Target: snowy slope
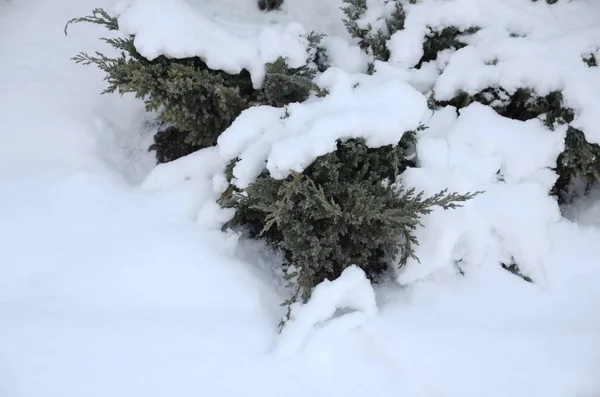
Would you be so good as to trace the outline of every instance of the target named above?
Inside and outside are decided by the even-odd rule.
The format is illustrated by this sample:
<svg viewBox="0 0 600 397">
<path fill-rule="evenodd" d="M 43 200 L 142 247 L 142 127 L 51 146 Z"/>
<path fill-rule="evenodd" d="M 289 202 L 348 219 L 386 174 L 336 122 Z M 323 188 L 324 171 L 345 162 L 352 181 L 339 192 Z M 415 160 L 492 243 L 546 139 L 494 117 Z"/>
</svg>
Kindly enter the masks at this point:
<svg viewBox="0 0 600 397">
<path fill-rule="evenodd" d="M 532 242 L 547 251 L 541 265 L 544 283 L 533 286 L 495 266 L 473 266 L 467 278 L 457 277 L 431 259 L 423 271 L 415 270 L 409 286 L 386 285 L 376 289 L 376 308 L 370 291 L 356 274 L 347 276 L 362 299 L 349 305 L 363 311 L 328 322 L 325 327 L 311 325 L 330 316 L 331 308 L 318 307 L 308 313 L 293 338 L 277 334 L 281 296 L 271 273 L 268 253 L 196 222 L 200 207 L 210 214 L 215 193 L 212 177 L 218 173 L 218 151 L 199 152 L 175 164 L 159 167 L 141 184 L 154 165 L 146 150 L 152 133 L 140 104 L 132 99 L 97 95 L 104 86 L 100 72 L 73 64 L 68 58 L 79 51 L 99 48 L 98 37 L 106 33 L 91 26 L 75 26 L 65 38 L 62 29 L 67 20 L 109 3 L 104 0 L 13 1 L 0 6 L 0 181 L 0 397 L 149 396 L 308 396 L 499 396 L 590 397 L 600 395 L 600 320 L 597 308 L 599 300 L 600 219 L 580 226 L 561 219 L 534 223 Z M 344 35 L 330 13 L 338 7 L 337 1 L 305 1 L 306 8 L 291 0 L 283 19 L 295 21 Z M 253 0 L 225 1 L 189 1 L 210 16 L 254 23 L 274 18 L 251 12 Z M 476 147 L 483 144 L 460 129 L 445 137 L 430 130 L 430 145 L 443 138 L 455 147 L 454 158 L 466 138 Z M 496 201 L 478 203 L 472 215 L 489 214 Z M 506 227 L 531 226 L 529 217 L 509 219 Z M 582 214 L 592 214 L 598 204 L 590 203 Z M 527 126 L 519 126 L 518 132 L 528 133 Z"/>
</svg>

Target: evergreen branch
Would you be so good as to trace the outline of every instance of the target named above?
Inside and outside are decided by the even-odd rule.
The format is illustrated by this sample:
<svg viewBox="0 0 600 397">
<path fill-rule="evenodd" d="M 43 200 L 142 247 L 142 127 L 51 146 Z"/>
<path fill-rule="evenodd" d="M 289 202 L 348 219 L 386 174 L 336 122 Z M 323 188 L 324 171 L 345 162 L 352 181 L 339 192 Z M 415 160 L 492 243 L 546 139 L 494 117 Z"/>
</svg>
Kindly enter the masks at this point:
<svg viewBox="0 0 600 397">
<path fill-rule="evenodd" d="M 97 8 L 92 11 L 92 15 L 72 19 L 67 22 L 64 28 L 64 32 L 66 37 L 69 25 L 73 23 L 77 23 L 86 22 L 100 25 L 104 25 L 107 29 L 112 31 L 119 29 L 118 22 L 117 18 L 112 16 L 102 8 Z"/>
<path fill-rule="evenodd" d="M 292 305 L 297 302 L 299 296 L 302 288 L 301 284 L 297 283 L 296 289 L 294 293 L 291 297 L 280 304 L 280 306 L 286 307 L 286 313 L 280 321 L 278 327 L 280 333 L 282 330 L 286 323 L 291 319 L 292 309 Z"/>
<path fill-rule="evenodd" d="M 268 75 L 269 77 L 273 78 L 273 77 L 282 79 L 283 80 L 287 80 L 292 82 L 298 86 L 310 90 L 318 90 L 319 88 L 310 78 L 302 76 L 296 75 L 291 75 L 283 73 L 273 72 L 269 72 Z"/>
</svg>

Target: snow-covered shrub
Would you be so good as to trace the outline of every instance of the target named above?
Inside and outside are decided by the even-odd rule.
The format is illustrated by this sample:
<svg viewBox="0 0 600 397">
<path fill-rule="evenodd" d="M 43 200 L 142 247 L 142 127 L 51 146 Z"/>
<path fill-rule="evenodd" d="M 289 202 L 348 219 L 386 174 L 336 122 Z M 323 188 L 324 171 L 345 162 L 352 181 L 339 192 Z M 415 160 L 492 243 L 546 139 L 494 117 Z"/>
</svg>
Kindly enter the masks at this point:
<svg viewBox="0 0 600 397">
<path fill-rule="evenodd" d="M 387 43 L 391 53 L 390 62 L 409 69 L 415 83 L 424 94 L 431 95 L 430 108 L 439 110 L 448 104 L 462 110 L 475 101 L 491 107 L 499 114 L 507 118 L 524 121 L 536 118 L 541 119 L 549 134 L 562 135 L 564 146 L 551 168 L 557 173 L 556 184 L 548 191 L 559 198 L 559 203 L 568 203 L 576 196 L 585 193 L 600 178 L 600 150 L 597 128 L 593 121 L 596 110 L 594 75 L 597 62 L 598 40 L 595 25 L 590 23 L 590 27 L 572 37 L 561 40 L 555 39 L 574 30 L 577 26 L 564 26 L 556 22 L 554 17 L 541 18 L 528 16 L 521 20 L 513 19 L 525 8 L 532 12 L 549 6 L 529 3 L 511 5 L 502 1 L 489 1 L 489 13 L 480 14 L 455 11 L 456 7 L 466 7 L 470 2 L 466 0 L 457 0 L 455 4 L 426 0 L 406 8 L 405 28 L 393 35 Z M 437 48 L 422 38 L 424 32 L 444 32 L 450 35 L 444 40 L 433 40 L 441 45 Z M 577 6 L 567 1 L 557 9 L 566 12 L 576 11 Z M 423 53 L 414 50 L 419 42 L 423 43 Z M 556 4 L 556 0 L 543 3 Z M 448 47 L 456 51 L 445 52 Z"/>
<path fill-rule="evenodd" d="M 290 68 L 287 64 L 284 59 L 280 57 L 274 62 L 266 65 L 266 75 L 261 89 L 256 91 L 256 99 L 251 102 L 251 105 L 267 105 L 277 107 L 282 107 L 290 103 L 297 102 L 302 102 L 308 98 L 311 92 L 315 91 L 317 95 L 325 95 L 326 91 L 321 89 L 312 81 L 316 74 L 315 70 L 308 67 L 296 68 Z"/>
<path fill-rule="evenodd" d="M 262 86 L 255 90 L 249 71 L 243 70 L 237 75 L 209 68 L 206 62 L 199 57 L 173 58 L 161 55 L 150 61 L 139 53 L 134 44 L 135 36 L 130 35 L 124 38 L 102 39 L 120 52 L 120 56 L 113 58 L 97 53 L 93 55 L 82 53 L 73 58 L 78 63 L 95 65 L 105 72 L 108 85 L 104 93 L 131 93 L 145 101 L 147 111 L 158 112 L 158 118 L 165 123 L 163 129 L 156 135 L 155 142 L 150 149 L 155 150 L 158 162 L 167 162 L 191 153 L 199 149 L 214 145 L 219 134 L 227 128 L 243 110 L 251 106 L 265 104 L 273 106 L 283 106 L 291 102 L 303 102 L 313 90 L 323 93 L 312 81 L 316 71 L 307 65 L 296 68 L 289 67 L 283 57 L 265 65 L 265 74 Z M 119 30 L 118 20 L 101 9 L 96 9 L 91 16 L 74 19 L 70 22 L 88 22 L 103 25 L 110 30 Z M 310 34 L 307 38 L 309 44 L 307 58 L 316 55 L 321 36 Z"/>
<path fill-rule="evenodd" d="M 565 142 L 565 149 L 559 156 L 557 160 L 557 171 L 559 178 L 552 192 L 553 194 L 557 194 L 561 202 L 570 202 L 574 195 L 577 196 L 578 191 L 572 192 L 570 188 L 571 182 L 581 182 L 583 186 L 583 193 L 587 193 L 593 185 L 600 181 L 600 145 L 589 143 L 586 139 L 582 131 L 572 127 L 568 127 Z"/>
<path fill-rule="evenodd" d="M 596 67 L 599 65 L 598 64 L 596 56 L 597 51 L 593 52 L 591 52 L 587 54 L 582 57 L 583 62 L 589 67 Z"/>
<path fill-rule="evenodd" d="M 302 172 L 295 172 L 285 179 L 275 179 L 265 171 L 243 191 L 231 184 L 218 201 L 223 207 L 236 209 L 235 217 L 225 226 L 246 226 L 254 236 L 262 234 L 284 251 L 290 266 L 287 273 L 294 294 L 288 304 L 299 298 L 306 302 L 315 286 L 325 279 L 335 279 L 351 264 L 361 267 L 371 280 L 388 268 L 391 260 L 398 257 L 400 265 L 404 265 L 409 257 L 415 258 L 413 246 L 419 243 L 412 232 L 420 225 L 420 217 L 431 212 L 435 205 L 450 210 L 475 195 L 442 192 L 431 197 L 427 197 L 403 186 L 397 178 L 408 166 L 414 166 L 415 131 L 405 133 L 397 145 L 369 148 L 361 138 L 337 143 L 337 149 L 333 152 L 319 157 Z M 233 178 L 233 161 L 227 174 L 229 181 Z"/>
<path fill-rule="evenodd" d="M 533 89 L 527 88 L 520 88 L 511 93 L 500 87 L 489 87 L 473 95 L 462 92 L 450 101 L 436 101 L 433 106 L 454 106 L 458 110 L 476 102 L 492 107 L 498 114 L 511 119 L 522 121 L 538 118 L 542 119 L 545 126 L 551 130 L 560 125 L 567 125 L 573 121 L 575 116 L 573 110 L 565 106 L 562 93 L 558 91 L 554 91 L 544 96 L 537 95 Z M 570 184 L 575 181 L 583 182 L 585 192 L 600 179 L 600 145 L 587 142 L 583 132 L 569 125 L 566 132 L 564 151 L 558 157 L 555 171 L 559 174 L 556 183 L 550 193 L 556 195 L 561 203 L 568 203 L 572 198 Z"/>
<path fill-rule="evenodd" d="M 393 0 L 387 3 L 393 5 L 393 11 L 387 14 L 380 15 L 378 19 L 373 21 L 368 21 L 363 19 L 368 9 L 367 4 L 367 0 L 343 0 L 344 4 L 342 9 L 346 17 L 344 23 L 348 31 L 354 38 L 358 39 L 358 43 L 361 49 L 371 55 L 375 60 L 384 61 L 388 61 L 390 54 L 386 44 L 393 33 L 404 28 L 404 22 L 406 17 L 403 6 L 399 0 Z"/>
<path fill-rule="evenodd" d="M 343 0 L 344 4 L 343 11 L 346 17 L 344 23 L 349 33 L 357 40 L 361 49 L 371 56 L 373 60 L 387 62 L 390 58 L 390 51 L 388 47 L 388 42 L 395 33 L 404 29 L 407 18 L 407 14 L 401 0 L 387 0 L 380 3 L 380 9 L 370 10 L 366 0 Z M 441 51 L 449 49 L 458 50 L 466 45 L 460 37 L 472 34 L 478 31 L 478 27 L 461 28 L 456 26 L 433 27 L 428 26 L 426 31 L 422 32 L 422 39 L 423 55 L 415 67 L 419 68 L 422 64 L 436 59 Z M 416 4 L 417 0 L 410 0 L 409 4 Z M 373 71 L 373 63 L 369 69 Z"/>
<path fill-rule="evenodd" d="M 428 27 L 428 31 L 423 40 L 423 55 L 418 63 L 415 67 L 420 68 L 423 63 L 436 60 L 440 52 L 451 49 L 453 50 L 457 50 L 466 46 L 465 42 L 461 41 L 461 37 L 476 33 L 480 29 L 477 27 L 472 27 L 464 29 L 454 26 L 449 26 L 439 29 Z"/>
</svg>

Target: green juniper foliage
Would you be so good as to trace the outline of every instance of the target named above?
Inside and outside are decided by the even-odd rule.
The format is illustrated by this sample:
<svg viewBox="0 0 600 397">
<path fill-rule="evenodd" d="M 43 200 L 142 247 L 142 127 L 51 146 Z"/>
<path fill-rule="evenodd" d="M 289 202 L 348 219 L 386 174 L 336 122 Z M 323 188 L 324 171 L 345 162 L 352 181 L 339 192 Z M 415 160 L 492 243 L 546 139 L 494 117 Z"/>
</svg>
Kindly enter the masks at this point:
<svg viewBox="0 0 600 397">
<path fill-rule="evenodd" d="M 321 44 L 326 35 L 311 31 L 307 36 L 308 46 L 307 50 L 308 56 L 307 61 L 307 65 L 314 65 L 319 72 L 323 72 L 328 69 L 330 65 L 330 61 L 325 47 Z"/>
<path fill-rule="evenodd" d="M 583 132 L 569 125 L 565 140 L 565 149 L 558 157 L 556 170 L 559 177 L 551 193 L 557 195 L 562 203 L 568 203 L 573 199 L 568 189 L 570 182 L 576 179 L 585 181 L 585 187 L 586 193 L 596 183 L 600 180 L 600 145 L 590 143 L 586 140 Z"/>
<path fill-rule="evenodd" d="M 358 39 L 360 48 L 372 56 L 375 60 L 384 61 L 388 61 L 390 56 L 386 43 L 389 39 L 396 31 L 404 29 L 404 24 L 406 16 L 405 12 L 400 0 L 391 0 L 394 4 L 394 9 L 393 13 L 385 18 L 385 29 L 381 29 L 374 31 L 373 27 L 369 24 L 364 27 L 360 26 L 359 21 L 364 15 L 367 10 L 367 0 L 343 0 L 344 4 L 342 9 L 346 17 L 343 21 L 349 33 L 354 37 Z"/>
<path fill-rule="evenodd" d="M 282 107 L 290 103 L 297 102 L 302 102 L 308 98 L 311 92 L 316 92 L 317 96 L 321 96 L 326 95 L 326 91 L 321 89 L 312 81 L 316 75 L 316 70 L 306 66 L 294 69 L 289 67 L 283 58 L 279 57 L 275 62 L 266 65 L 266 76 L 263 85 L 259 91 L 257 91 L 256 99 L 253 104 L 269 105 L 276 107 Z"/>
<path fill-rule="evenodd" d="M 589 67 L 597 67 L 598 65 L 596 54 L 593 52 L 582 57 L 583 62 Z"/>
<path fill-rule="evenodd" d="M 424 53 L 416 67 L 420 68 L 422 64 L 431 61 L 436 60 L 439 52 L 448 49 L 458 50 L 466 46 L 466 44 L 460 40 L 463 36 L 474 34 L 481 29 L 478 27 L 472 27 L 464 30 L 454 26 L 450 26 L 439 30 L 429 27 L 429 33 L 424 37 L 423 48 Z"/>
<path fill-rule="evenodd" d="M 276 10 L 280 8 L 284 1 L 285 0 L 258 0 L 258 6 L 260 10 L 267 11 Z"/>
<path fill-rule="evenodd" d="M 533 279 L 532 279 L 528 276 L 524 275 L 520 269 L 519 268 L 514 259 L 514 257 L 511 257 L 511 261 L 507 264 L 508 263 L 501 263 L 501 267 L 506 270 L 515 275 L 521 278 L 525 281 L 529 283 L 533 283 Z"/>
<path fill-rule="evenodd" d="M 349 33 L 355 38 L 359 39 L 359 44 L 360 48 L 366 51 L 372 46 L 367 37 L 370 33 L 369 29 L 361 27 L 358 22 L 359 20 L 367 10 L 367 0 L 343 0 L 344 6 L 342 9 L 346 17 L 343 21 Z"/>
<path fill-rule="evenodd" d="M 463 108 L 474 102 L 478 102 L 490 106 L 499 114 L 505 117 L 523 121 L 535 118 L 541 118 L 547 128 L 552 129 L 559 125 L 567 125 L 573 121 L 575 116 L 573 110 L 565 106 L 561 91 L 555 91 L 543 96 L 537 95 L 534 90 L 527 88 L 519 88 L 512 95 L 500 87 L 489 87 L 473 95 L 464 92 L 460 93 L 450 101 L 436 101 L 430 98 L 430 107 L 435 107 L 451 105 L 458 109 Z M 570 183 L 574 180 L 583 180 L 588 188 L 600 180 L 600 146 L 587 142 L 583 132 L 571 126 L 568 126 L 565 142 L 565 149 L 558 157 L 556 170 L 558 178 L 550 193 L 557 196 L 561 204 L 569 203 L 572 199 L 569 189 Z"/>
<path fill-rule="evenodd" d="M 98 52 L 92 55 L 85 53 L 78 54 L 74 60 L 85 65 L 93 64 L 105 72 L 108 86 L 103 93 L 132 93 L 138 98 L 143 99 L 148 111 L 157 112 L 160 120 L 165 122 L 166 128 L 157 134 L 151 149 L 156 150 L 158 162 L 170 161 L 199 149 L 214 145 L 220 133 L 230 126 L 240 113 L 251 106 L 265 104 L 276 106 L 284 106 L 292 102 L 303 102 L 314 90 L 320 95 L 326 94 L 312 82 L 316 72 L 308 63 L 319 54 L 322 67 L 325 59 L 320 42 L 323 36 L 312 33 L 308 36 L 309 43 L 307 65 L 297 68 L 290 68 L 282 57 L 265 66 L 266 74 L 263 87 L 258 90 L 253 89 L 250 74 L 245 70 L 235 75 L 210 69 L 204 61 L 198 57 L 175 59 L 160 56 L 150 62 L 135 49 L 133 36 L 111 39 L 101 39 L 120 52 L 120 56 L 112 58 Z M 76 18 L 68 22 L 64 32 L 71 23 L 85 22 L 103 25 L 109 30 L 118 30 L 118 20 L 101 9 L 95 9 L 90 17 Z"/>
<path fill-rule="evenodd" d="M 394 4 L 394 10 L 389 16 L 385 16 L 385 28 L 376 30 L 369 24 L 362 26 L 359 22 L 367 10 L 367 0 L 343 0 L 345 5 L 342 9 L 346 17 L 344 23 L 348 31 L 353 37 L 358 39 L 358 43 L 361 49 L 372 56 L 374 60 L 386 62 L 390 57 L 390 52 L 387 46 L 387 42 L 394 33 L 404 28 L 407 16 L 400 0 L 391 0 Z M 430 27 L 423 41 L 424 54 L 415 67 L 420 68 L 423 63 L 436 59 L 440 51 L 447 49 L 459 49 L 467 45 L 460 40 L 462 36 L 476 33 L 481 28 L 473 27 L 464 30 L 454 26 L 450 26 L 439 30 Z M 369 71 L 373 72 L 373 64 L 369 64 Z M 417 0 L 412 0 L 408 2 L 415 5 Z"/>
<path fill-rule="evenodd" d="M 405 133 L 399 144 L 370 149 L 361 139 L 339 142 L 335 152 L 319 157 L 301 173 L 295 173 L 282 180 L 276 180 L 265 171 L 242 192 L 231 183 L 234 160 L 226 169 L 230 185 L 218 201 L 222 207 L 236 209 L 233 219 L 225 227 L 244 227 L 254 236 L 261 235 L 283 250 L 287 259 L 286 276 L 294 293 L 284 304 L 289 306 L 298 299 L 306 302 L 315 286 L 326 278 L 336 279 L 347 266 L 357 264 L 373 281 L 393 263 L 406 264 L 409 258 L 415 258 L 415 247 L 418 243 L 413 231 L 420 226 L 420 218 L 437 206 L 446 209 L 456 208 L 479 193 L 458 194 L 442 191 L 431 197 L 403 187 L 396 178 L 408 167 L 414 165 L 415 131 Z M 81 53 L 74 58 L 76 62 L 95 65 L 105 72 L 108 85 L 104 93 L 131 93 L 145 101 L 147 110 L 156 112 L 164 126 L 156 135 L 152 149 L 156 150 L 158 162 L 166 162 L 215 143 L 218 136 L 243 110 L 256 105 L 267 105 L 285 108 L 289 103 L 305 101 L 313 92 L 320 96 L 328 94 L 313 83 L 314 76 L 328 67 L 327 54 L 321 45 L 322 35 L 312 33 L 307 36 L 308 44 L 306 65 L 293 69 L 281 58 L 265 66 L 266 75 L 261 89 L 253 89 L 248 71 L 233 75 L 210 69 L 201 58 L 170 59 L 162 55 L 151 61 L 145 58 L 135 49 L 133 36 L 103 40 L 121 53 L 113 59 L 100 53 L 91 54 Z M 371 26 L 361 30 L 357 20 L 366 12 L 366 2 L 362 0 L 345 0 L 346 26 L 359 38 L 361 47 L 376 59 L 386 61 L 390 56 L 385 43 L 393 33 L 404 27 L 405 13 L 399 0 L 393 0 L 394 12 L 386 18 L 385 29 L 373 32 Z M 75 19 L 67 23 L 85 22 L 103 25 L 110 30 L 118 30 L 118 21 L 103 10 L 95 9 L 91 16 Z"/>
<path fill-rule="evenodd" d="M 183 157 L 203 148 L 204 146 L 198 144 L 190 143 L 187 140 L 189 133 L 162 122 L 161 127 L 154 136 L 154 143 L 147 149 L 150 151 L 154 151 L 156 154 L 156 159 L 157 163 L 164 163 Z"/>
<path fill-rule="evenodd" d="M 363 269 L 369 278 L 373 280 L 386 269 L 395 258 L 403 266 L 409 258 L 415 258 L 414 246 L 419 244 L 413 232 L 420 224 L 420 217 L 431 212 L 433 207 L 439 206 L 445 209 L 455 208 L 476 195 L 441 192 L 428 198 L 412 189 L 406 189 L 395 179 L 409 166 L 414 166 L 415 132 L 406 132 L 399 144 L 370 149 L 361 139 L 338 142 L 336 151 L 320 157 L 301 173 L 294 173 L 284 180 L 273 179 L 266 171 L 242 192 L 231 184 L 218 201 L 223 207 L 236 209 L 235 217 L 224 227 L 245 226 L 252 236 L 261 235 L 283 250 L 290 266 L 286 274 L 294 295 L 283 305 L 289 306 L 297 300 L 307 301 L 314 287 L 325 279 L 336 279 L 345 268 L 353 264 Z M 234 161 L 228 166 L 227 175 L 231 180 Z"/>
</svg>

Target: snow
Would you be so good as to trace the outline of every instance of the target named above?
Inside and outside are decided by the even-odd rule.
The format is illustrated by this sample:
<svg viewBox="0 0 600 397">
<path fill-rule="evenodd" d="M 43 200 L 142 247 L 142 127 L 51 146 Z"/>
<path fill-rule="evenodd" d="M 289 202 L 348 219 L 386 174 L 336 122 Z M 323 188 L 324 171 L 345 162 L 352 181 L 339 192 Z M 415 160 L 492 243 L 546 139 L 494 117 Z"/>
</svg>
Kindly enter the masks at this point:
<svg viewBox="0 0 600 397">
<path fill-rule="evenodd" d="M 331 66 L 339 68 L 351 73 L 365 73 L 367 70 L 368 56 L 357 46 L 340 37 L 334 36 L 326 36 L 323 40 L 323 47 L 326 49 L 329 61 Z"/>
<path fill-rule="evenodd" d="M 566 211 L 567 215 L 581 225 L 592 226 L 600 224 L 600 205 L 597 204 L 600 199 L 600 188 L 597 187 L 592 189 L 584 199 L 571 205 Z"/>
<path fill-rule="evenodd" d="M 283 26 L 276 25 L 266 26 L 239 26 L 235 29 L 204 16 L 183 0 L 137 0 L 126 6 L 121 4 L 122 12 L 118 18 L 120 31 L 126 34 L 135 35 L 134 45 L 140 54 L 151 60 L 161 55 L 174 58 L 201 57 L 211 69 L 222 70 L 231 74 L 238 74 L 244 69 L 249 70 L 254 86 L 259 87 L 264 77 L 264 65 L 275 60 L 281 56 L 287 59 L 289 67 L 299 67 L 305 64 L 307 56 L 307 46 L 306 33 L 301 25 L 293 22 Z"/>
<path fill-rule="evenodd" d="M 600 216 L 597 190 L 571 210 L 566 220 L 548 191 L 556 176 L 550 170 L 561 147 L 564 130 L 548 131 L 537 121 L 518 122 L 501 118 L 481 105 L 427 113 L 424 94 L 434 87 L 438 96 L 495 83 L 508 87 L 525 82 L 542 91 L 561 87 L 590 140 L 598 135 L 598 71 L 575 61 L 598 45 L 598 3 L 580 0 L 550 5 L 519 0 L 426 0 L 411 6 L 407 30 L 393 37 L 393 65 L 378 64 L 374 76 L 361 75 L 365 62 L 339 30 L 338 0 L 287 1 L 283 11 L 266 15 L 249 12 L 255 0 L 186 0 L 134 2 L 120 6 L 122 28 L 138 34 L 137 44 L 150 54 L 203 54 L 226 70 L 255 67 L 279 52 L 306 56 L 298 33 L 316 27 L 333 30 L 334 66 L 318 82 L 332 91 L 329 97 L 291 105 L 286 119 L 278 109 L 263 107 L 247 110 L 219 140 L 219 145 L 157 167 L 147 149 L 154 130 L 140 103 L 131 97 L 97 95 L 104 87 L 101 73 L 68 60 L 79 51 L 107 50 L 98 39 L 107 33 L 94 25 L 73 25 L 67 38 L 62 34 L 65 21 L 110 3 L 105 0 L 0 2 L 0 120 L 0 396 L 17 397 L 269 395 L 455 397 L 505 396 L 592 397 L 600 395 L 600 324 L 597 307 L 600 297 Z M 284 295 L 278 270 L 282 257 L 263 244 L 218 229 L 231 213 L 217 209 L 215 200 L 226 185 L 221 171 L 227 160 L 241 155 L 236 176 L 241 187 L 265 168 L 279 178 L 331 150 L 335 140 L 363 136 L 374 146 L 392 143 L 421 122 L 428 124 L 417 145 L 420 167 L 403 174 L 404 182 L 430 193 L 443 189 L 485 192 L 455 211 L 437 210 L 422 219 L 426 228 L 418 229 L 420 263 L 411 263 L 397 273 L 397 280 L 372 288 L 358 269 L 351 266 L 339 279 L 324 282 L 281 335 L 276 334 Z M 451 53 L 419 73 L 407 67 L 420 56 L 410 40 L 420 40 L 426 25 L 479 25 L 484 29 L 469 39 L 473 46 Z M 531 284 L 499 267 L 512 258 L 535 283 Z M 511 38 L 509 32 L 529 33 L 527 38 Z M 500 59 L 495 67 L 484 64 L 491 56 Z"/>
<path fill-rule="evenodd" d="M 335 319 L 336 327 L 342 326 L 346 331 L 364 323 L 367 318 L 375 316 L 378 310 L 375 299 L 375 293 L 363 270 L 354 265 L 349 265 L 335 281 L 325 280 L 315 287 L 310 299 L 307 303 L 299 307 L 294 308 L 291 315 L 291 319 L 285 323 L 274 352 L 281 357 L 288 357 L 294 355 L 300 350 L 302 342 L 313 327 L 331 318 L 335 313 L 337 309 L 351 309 L 355 311 Z"/>
<path fill-rule="evenodd" d="M 292 171 L 301 172 L 316 158 L 336 150 L 336 141 L 354 138 L 364 138 L 367 145 L 377 147 L 398 143 L 406 131 L 415 130 L 427 111 L 426 101 L 423 95 L 395 75 L 381 74 L 376 73 L 373 77 L 349 74 L 332 66 L 319 79 L 320 85 L 329 89 L 331 93 L 323 98 L 315 99 L 307 103 L 292 103 L 283 110 L 270 107 L 255 107 L 245 110 L 218 139 L 219 150 L 226 161 L 240 158 L 233 170 L 236 185 L 245 189 L 263 170 L 265 165 L 271 176 L 277 179 L 286 178 Z"/>
<path fill-rule="evenodd" d="M 417 63 L 423 54 L 421 44 L 430 26 L 438 27 L 455 26 L 464 29 L 476 26 L 482 29 L 465 40 L 471 45 L 457 51 L 449 57 L 433 87 L 437 99 L 447 100 L 455 96 L 461 90 L 472 94 L 488 87 L 501 86 L 511 93 L 520 87 L 530 87 L 542 96 L 554 90 L 562 90 L 567 105 L 576 111 L 575 127 L 583 130 L 589 142 L 600 143 L 600 127 L 595 120 L 600 109 L 596 94 L 600 89 L 597 68 L 589 68 L 581 58 L 599 45 L 600 39 L 600 28 L 597 23 L 600 12 L 600 5 L 596 2 L 582 1 L 560 2 L 551 6 L 542 1 L 535 2 L 516 0 L 457 0 L 451 2 L 433 1 L 407 6 L 408 15 L 404 30 L 396 32 L 390 40 L 391 63 L 403 68 L 411 67 Z"/>
<path fill-rule="evenodd" d="M 403 175 L 403 182 L 431 194 L 445 188 L 460 192 L 475 191 L 485 192 L 460 208 L 449 212 L 438 209 L 423 220 L 424 227 L 415 232 L 421 244 L 415 251 L 421 262 L 411 260 L 399 275 L 400 283 L 407 284 L 424 277 L 459 260 L 464 271 L 470 267 L 510 262 L 512 256 L 524 274 L 539 282 L 544 282 L 543 263 L 550 250 L 549 228 L 562 218 L 556 200 L 547 194 L 553 185 L 557 175 L 550 169 L 563 149 L 564 129 L 550 132 L 544 129 L 539 120 L 519 121 L 502 118 L 490 108 L 476 103 L 462 109 L 458 118 L 451 107 L 437 114 L 427 123 L 432 129 L 425 131 L 418 145 L 421 167 L 408 170 Z"/>
</svg>

